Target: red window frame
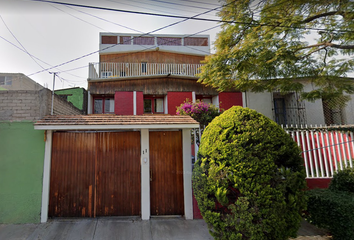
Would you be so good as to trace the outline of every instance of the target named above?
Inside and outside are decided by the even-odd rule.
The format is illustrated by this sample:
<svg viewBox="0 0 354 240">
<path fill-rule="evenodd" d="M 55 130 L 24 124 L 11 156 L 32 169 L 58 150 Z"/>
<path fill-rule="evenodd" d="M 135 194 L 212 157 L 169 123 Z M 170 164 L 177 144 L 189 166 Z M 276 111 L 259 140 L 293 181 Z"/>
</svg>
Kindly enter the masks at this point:
<svg viewBox="0 0 354 240">
<path fill-rule="evenodd" d="M 98 97 L 94 97 L 93 100 L 93 104 L 92 109 L 94 114 L 114 114 L 114 108 L 113 106 L 113 110 L 112 112 L 106 111 L 105 106 L 105 101 L 109 99 L 112 99 L 113 100 L 113 104 L 115 104 L 114 100 L 114 96 L 100 96 Z M 97 100 L 102 100 L 102 113 L 96 113 L 95 110 L 95 101 Z"/>
<path fill-rule="evenodd" d="M 144 96 L 144 114 L 163 114 L 164 112 L 164 97 L 158 96 L 159 97 L 149 96 Z M 162 111 L 160 112 L 155 111 L 155 100 L 157 100 L 158 99 L 162 99 Z M 145 100 L 151 100 L 151 112 L 146 112 L 145 105 Z"/>
</svg>

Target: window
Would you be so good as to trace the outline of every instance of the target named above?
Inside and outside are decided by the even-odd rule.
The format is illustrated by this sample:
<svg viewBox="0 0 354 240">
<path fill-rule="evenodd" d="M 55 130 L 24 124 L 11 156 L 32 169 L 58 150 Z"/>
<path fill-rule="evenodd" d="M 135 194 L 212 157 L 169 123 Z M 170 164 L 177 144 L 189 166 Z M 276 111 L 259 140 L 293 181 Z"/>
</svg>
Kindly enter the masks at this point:
<svg viewBox="0 0 354 240">
<path fill-rule="evenodd" d="M 324 113 L 325 123 L 327 125 L 341 125 L 346 124 L 344 111 L 343 107 L 343 103 L 340 103 L 340 101 L 335 101 L 331 99 L 329 100 L 322 99 L 323 113 Z"/>
<path fill-rule="evenodd" d="M 12 85 L 12 76 L 0 76 L 0 85 Z"/>
<path fill-rule="evenodd" d="M 117 44 L 117 36 L 102 36 L 102 44 Z"/>
<path fill-rule="evenodd" d="M 285 99 L 283 98 L 274 98 L 274 107 L 275 121 L 279 124 L 287 124 L 287 117 L 286 119 L 287 113 L 286 115 Z"/>
<path fill-rule="evenodd" d="M 110 113 L 114 113 L 114 98 L 110 98 L 108 97 L 106 98 L 94 98 L 94 106 L 93 113 L 95 114 Z"/>
<path fill-rule="evenodd" d="M 292 93 L 285 93 L 287 94 L 275 92 L 273 94 L 273 111 L 274 121 L 281 125 L 287 125 L 285 124 L 292 125 L 290 124 L 297 125 L 306 124 L 307 121 L 306 114 L 305 102 L 301 101 L 300 96 L 296 93 L 290 92 Z"/>
<path fill-rule="evenodd" d="M 147 71 L 147 62 L 142 62 L 141 65 L 142 69 L 142 73 L 146 73 Z"/>
<path fill-rule="evenodd" d="M 201 101 L 207 104 L 211 104 L 212 102 L 212 97 L 210 96 L 197 95 L 196 97 L 196 101 L 197 100 Z"/>
<path fill-rule="evenodd" d="M 164 113 L 164 104 L 163 97 L 162 97 L 146 96 L 148 97 L 144 97 L 144 113 L 152 113 L 150 114 L 159 113 Z"/>
<path fill-rule="evenodd" d="M 101 78 L 108 78 L 112 76 L 112 72 L 110 71 L 104 71 L 102 72 L 101 73 Z"/>
</svg>

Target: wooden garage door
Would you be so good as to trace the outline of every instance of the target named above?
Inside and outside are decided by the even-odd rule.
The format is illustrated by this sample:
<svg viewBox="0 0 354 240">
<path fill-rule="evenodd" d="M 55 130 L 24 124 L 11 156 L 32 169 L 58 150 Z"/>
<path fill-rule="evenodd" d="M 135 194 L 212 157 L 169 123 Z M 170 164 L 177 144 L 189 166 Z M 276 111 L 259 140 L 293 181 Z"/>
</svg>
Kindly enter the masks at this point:
<svg viewBox="0 0 354 240">
<path fill-rule="evenodd" d="M 140 215 L 140 132 L 101 132 L 97 133 L 75 132 L 53 132 L 52 157 L 49 208 L 49 217 L 82 217 Z"/>
<path fill-rule="evenodd" d="M 184 215 L 184 203 L 183 180 L 183 170 L 182 147 L 182 135 L 181 131 L 155 131 L 149 133 L 150 157 L 150 164 L 151 178 L 150 187 L 151 211 L 151 215 Z"/>
</svg>

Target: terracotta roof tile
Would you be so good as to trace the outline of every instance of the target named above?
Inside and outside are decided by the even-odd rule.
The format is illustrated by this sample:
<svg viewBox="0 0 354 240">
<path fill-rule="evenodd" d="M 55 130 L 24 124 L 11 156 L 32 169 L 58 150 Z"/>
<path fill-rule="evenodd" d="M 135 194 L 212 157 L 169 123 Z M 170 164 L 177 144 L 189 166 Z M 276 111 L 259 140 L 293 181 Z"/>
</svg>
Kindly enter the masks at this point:
<svg viewBox="0 0 354 240">
<path fill-rule="evenodd" d="M 92 114 L 90 115 L 54 115 L 46 116 L 42 119 L 36 122 L 34 126 L 43 126 L 66 125 L 150 125 L 183 124 L 200 124 L 192 118 L 188 116 L 184 116 L 174 115 L 175 116 L 167 115 L 124 115 L 102 114 Z"/>
</svg>

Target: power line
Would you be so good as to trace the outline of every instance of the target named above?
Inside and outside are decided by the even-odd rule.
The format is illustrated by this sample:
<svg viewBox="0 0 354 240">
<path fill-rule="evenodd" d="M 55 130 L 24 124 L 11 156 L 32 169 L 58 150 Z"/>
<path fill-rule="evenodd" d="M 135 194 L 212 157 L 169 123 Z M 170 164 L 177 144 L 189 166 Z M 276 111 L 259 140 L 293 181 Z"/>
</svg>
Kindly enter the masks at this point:
<svg viewBox="0 0 354 240">
<path fill-rule="evenodd" d="M 78 60 L 89 56 L 99 52 L 113 47 L 119 44 L 114 44 L 114 45 L 106 47 L 106 48 L 89 53 L 77 58 L 71 60 L 57 65 L 51 68 L 44 69 L 44 70 L 33 73 L 27 76 L 29 76 L 34 75 L 42 72 L 45 71 L 49 70 L 53 68 L 59 67 L 66 64 L 73 62 Z M 215 10 L 219 8 L 224 7 L 222 6 L 215 8 L 196 15 L 192 17 L 189 17 L 184 19 L 160 28 L 156 29 L 145 34 L 140 35 L 139 37 L 145 36 L 161 30 L 175 25 L 186 21 L 190 19 L 204 14 Z M 41 0 L 31 0 L 34 1 L 43 1 Z M 52 1 L 44 1 L 47 2 L 51 2 L 52 4 Z M 67 4 L 59 3 L 60 4 L 66 5 Z M 235 2 L 237 0 L 233 1 Z M 229 3 L 230 4 L 234 2 Z M 58 2 L 53 2 L 56 3 Z M 71 5 L 73 4 L 68 4 Z"/>
<path fill-rule="evenodd" d="M 162 14 L 143 12 L 126 10 L 109 8 L 103 7 L 92 6 L 79 4 L 75 4 L 62 2 L 59 2 L 47 0 L 29 0 L 31 1 L 42 2 L 69 6 L 87 8 L 100 10 L 111 11 L 127 13 L 145 15 L 162 17 L 175 18 L 185 19 L 196 20 L 205 21 L 220 22 L 220 20 L 216 19 L 199 18 L 195 17 L 189 17 L 174 15 Z M 211 10 L 212 12 L 221 7 L 214 9 Z M 205 14 L 207 13 L 198 14 L 197 16 Z M 208 14 L 211 11 L 207 11 Z"/>
<path fill-rule="evenodd" d="M 28 54 L 35 63 L 43 69 L 45 69 L 42 65 L 37 62 L 34 58 L 21 43 L 16 37 L 13 33 L 9 28 L 5 22 L 1 15 L 0 16 L 0 17 L 5 26 L 11 34 L 20 45 L 26 54 Z"/>
<path fill-rule="evenodd" d="M 212 11 L 214 11 L 220 7 L 211 10 L 201 14 L 196 14 L 198 15 L 191 17 L 172 15 L 152 13 L 133 11 L 118 9 L 109 8 L 93 6 L 60 2 L 45 0 L 29 0 L 32 1 L 49 3 L 79 7 L 88 8 L 101 10 L 121 12 L 128 13 L 146 15 L 162 17 L 175 18 L 190 20 L 206 21 L 222 23 L 235 24 L 247 25 L 251 27 L 274 27 L 281 28 L 296 29 L 311 30 L 320 31 L 339 32 L 343 32 L 354 33 L 354 31 L 350 30 L 344 30 L 320 28 L 305 27 L 289 26 L 284 26 L 272 24 L 252 23 L 248 22 L 234 21 L 229 21 L 217 19 L 199 18 L 198 16 L 203 15 Z M 228 3 L 230 4 L 234 2 Z"/>
</svg>

